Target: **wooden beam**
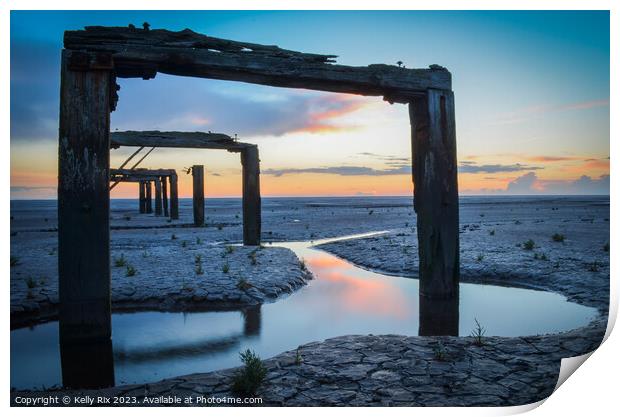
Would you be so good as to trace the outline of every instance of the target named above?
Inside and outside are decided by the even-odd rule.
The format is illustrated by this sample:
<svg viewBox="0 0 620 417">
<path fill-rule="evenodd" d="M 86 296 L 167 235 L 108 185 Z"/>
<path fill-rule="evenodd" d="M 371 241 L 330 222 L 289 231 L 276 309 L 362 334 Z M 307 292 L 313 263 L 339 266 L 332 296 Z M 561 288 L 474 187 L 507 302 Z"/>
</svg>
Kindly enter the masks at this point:
<svg viewBox="0 0 620 417">
<path fill-rule="evenodd" d="M 192 167 L 193 185 L 193 204 L 194 224 L 197 226 L 204 226 L 204 209 L 205 205 L 204 192 L 204 165 L 195 165 Z"/>
<path fill-rule="evenodd" d="M 157 216 L 161 216 L 162 214 L 162 191 L 161 180 L 158 176 L 154 181 L 155 187 L 155 215 Z"/>
<path fill-rule="evenodd" d="M 146 213 L 149 214 L 153 212 L 152 199 L 152 186 L 151 181 L 145 181 L 146 195 Z"/>
<path fill-rule="evenodd" d="M 168 177 L 164 176 L 161 177 L 162 191 L 163 216 L 169 217 L 168 200 Z"/>
<path fill-rule="evenodd" d="M 111 54 L 117 76 L 128 77 L 152 78 L 159 72 L 167 74 L 238 81 L 281 87 L 297 88 L 385 97 L 392 101 L 406 102 L 407 94 L 434 89 L 451 90 L 451 74 L 444 68 L 434 65 L 426 69 L 410 69 L 393 65 L 376 64 L 363 67 L 355 67 L 333 64 L 333 55 L 306 54 L 270 46 L 243 43 L 201 35 L 188 29 L 178 32 L 163 30 L 146 30 L 122 27 L 101 27 L 97 26 L 75 31 L 65 31 L 64 48 L 75 50 L 78 55 L 86 52 Z"/>
<path fill-rule="evenodd" d="M 177 172 L 173 169 L 153 169 L 140 168 L 136 169 L 110 169 L 110 175 L 113 176 L 127 175 L 128 176 L 141 176 L 141 175 L 153 177 L 160 176 L 167 176 L 175 174 Z"/>
<path fill-rule="evenodd" d="M 170 218 L 174 220 L 179 219 L 179 213 L 178 206 L 179 208 L 178 199 L 178 178 L 176 174 L 170 176 Z"/>
<path fill-rule="evenodd" d="M 431 299 L 445 299 L 458 297 L 459 287 L 459 212 L 457 172 L 456 142 L 453 93 L 447 91 L 429 90 L 426 94 L 411 102 L 409 108 L 412 130 L 412 156 L 414 191 L 414 206 L 417 216 L 420 285 L 420 297 L 427 297 Z"/>
<path fill-rule="evenodd" d="M 260 185 L 260 173 L 258 147 L 254 146 L 247 148 L 241 152 L 242 174 L 242 195 L 243 217 L 243 239 L 244 245 L 260 245 L 261 227 L 261 208 Z"/>
<path fill-rule="evenodd" d="M 142 181 L 138 181 L 139 189 L 139 212 L 141 213 L 145 213 L 145 190 L 144 185 Z"/>
<path fill-rule="evenodd" d="M 69 68 L 67 53 L 63 52 L 61 60 L 60 110 L 59 121 L 58 208 L 59 326 L 60 344 L 86 343 L 109 340 L 111 336 L 110 259 L 109 232 L 110 213 L 109 182 L 109 137 L 111 102 L 111 90 L 114 80 L 110 70 L 74 71 Z M 83 363 L 84 368 L 91 367 L 91 363 Z"/>
<path fill-rule="evenodd" d="M 222 149 L 232 151 L 240 151 L 245 148 L 252 145 L 236 141 L 229 136 L 219 133 L 191 132 L 177 132 L 173 131 L 169 132 L 151 131 L 116 131 L 111 133 L 111 147 L 130 146 L 148 146 L 157 147 L 182 148 Z"/>
</svg>

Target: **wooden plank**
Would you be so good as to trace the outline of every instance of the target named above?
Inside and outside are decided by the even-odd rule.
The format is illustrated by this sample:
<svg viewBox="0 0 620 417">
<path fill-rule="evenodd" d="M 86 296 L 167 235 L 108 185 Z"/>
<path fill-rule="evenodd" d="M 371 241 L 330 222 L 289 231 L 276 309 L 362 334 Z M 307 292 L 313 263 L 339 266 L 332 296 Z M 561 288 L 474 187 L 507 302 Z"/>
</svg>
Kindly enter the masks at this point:
<svg viewBox="0 0 620 417">
<path fill-rule="evenodd" d="M 235 141 L 234 139 L 227 135 L 219 133 L 191 132 L 177 132 L 173 131 L 169 132 L 151 131 L 116 131 L 110 133 L 112 147 L 127 146 L 132 146 L 186 148 L 219 149 L 223 149 L 233 151 L 239 151 L 250 145 L 245 143 Z"/>
<path fill-rule="evenodd" d="M 458 297 L 459 285 L 459 213 L 454 102 L 452 92 L 429 90 L 426 94 L 411 102 L 409 107 L 412 130 L 412 156 L 414 191 L 414 207 L 417 214 L 418 242 L 420 281 L 420 296 L 432 299 L 444 299 Z"/>
<path fill-rule="evenodd" d="M 145 181 L 146 195 L 146 213 L 149 214 L 153 212 L 152 197 L 152 182 L 150 181 Z"/>
<path fill-rule="evenodd" d="M 60 110 L 59 121 L 58 208 L 59 326 L 61 344 L 80 343 L 84 341 L 109 340 L 111 333 L 110 295 L 109 196 L 109 159 L 110 89 L 115 80 L 108 70 L 86 71 L 73 71 L 68 68 L 67 54 L 63 51 L 61 63 Z"/>
<path fill-rule="evenodd" d="M 192 165 L 193 189 L 193 204 L 194 224 L 197 226 L 204 226 L 204 209 L 205 205 L 204 190 L 204 165 Z"/>
<path fill-rule="evenodd" d="M 178 178 L 176 174 L 170 176 L 170 218 L 174 220 L 179 219 L 178 202 Z"/>
<path fill-rule="evenodd" d="M 244 245 L 260 245 L 261 225 L 261 208 L 260 185 L 260 173 L 258 147 L 254 146 L 247 148 L 241 152 L 242 174 L 242 195 L 243 217 L 243 237 Z"/>
<path fill-rule="evenodd" d="M 239 49 L 218 47 L 204 36 L 188 30 L 177 32 L 162 30 L 146 30 L 117 27 L 88 27 L 84 30 L 65 32 L 64 42 L 65 48 L 86 51 L 111 53 L 114 61 L 115 71 L 119 77 L 139 77 L 147 79 L 155 76 L 157 72 L 176 75 L 239 81 L 280 87 L 299 88 L 325 91 L 387 97 L 394 101 L 407 102 L 405 95 L 430 89 L 451 90 L 451 74 L 444 68 L 434 65 L 426 69 L 410 69 L 393 65 L 378 64 L 361 67 L 338 65 L 329 62 L 333 56 L 311 54 L 282 50 L 273 46 L 271 50 L 252 47 Z M 226 40 L 217 40 L 225 44 L 234 42 Z"/>
<path fill-rule="evenodd" d="M 164 176 L 161 177 L 162 191 L 162 196 L 163 214 L 164 216 L 169 217 L 168 201 L 168 177 Z"/>
<path fill-rule="evenodd" d="M 161 181 L 159 177 L 158 177 L 154 179 L 155 189 L 155 215 L 157 216 L 161 216 L 162 214 L 162 188 Z"/>
<path fill-rule="evenodd" d="M 138 176 L 142 175 L 151 177 L 164 176 L 175 174 L 177 172 L 173 169 L 154 169 L 139 168 L 135 169 L 110 169 L 110 176 L 128 175 L 133 176 Z"/>
</svg>

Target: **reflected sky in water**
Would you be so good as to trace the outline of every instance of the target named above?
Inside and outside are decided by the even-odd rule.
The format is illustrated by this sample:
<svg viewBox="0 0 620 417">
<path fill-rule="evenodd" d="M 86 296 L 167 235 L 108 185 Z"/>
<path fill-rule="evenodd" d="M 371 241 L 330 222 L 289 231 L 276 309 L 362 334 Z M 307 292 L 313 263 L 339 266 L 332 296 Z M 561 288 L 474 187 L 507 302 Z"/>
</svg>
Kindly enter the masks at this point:
<svg viewBox="0 0 620 417">
<path fill-rule="evenodd" d="M 315 280 L 293 294 L 274 303 L 233 312 L 183 313 L 144 312 L 113 315 L 113 341 L 116 384 L 147 382 L 180 375 L 239 366 L 238 352 L 249 347 L 265 358 L 309 342 L 346 334 L 394 334 L 417 335 L 419 323 L 418 280 L 382 275 L 362 269 L 320 250 L 310 248 L 306 242 L 277 244 L 293 249 L 315 276 Z M 512 336 L 532 335 L 567 330 L 587 324 L 597 313 L 595 309 L 567 302 L 564 296 L 546 292 L 486 285 L 461 284 L 459 335 L 470 335 L 476 317 L 487 330 L 487 335 Z M 61 380 L 57 321 L 11 331 L 11 386 L 19 388 L 37 388 L 59 385 Z"/>
</svg>

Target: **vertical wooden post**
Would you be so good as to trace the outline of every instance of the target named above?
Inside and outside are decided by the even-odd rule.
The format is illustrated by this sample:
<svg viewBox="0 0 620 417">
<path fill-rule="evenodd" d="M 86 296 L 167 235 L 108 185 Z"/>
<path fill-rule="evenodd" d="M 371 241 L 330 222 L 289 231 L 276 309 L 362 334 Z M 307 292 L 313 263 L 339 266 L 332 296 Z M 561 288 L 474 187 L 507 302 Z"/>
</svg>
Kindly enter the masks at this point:
<svg viewBox="0 0 620 417">
<path fill-rule="evenodd" d="M 170 176 L 170 215 L 171 219 L 179 219 L 178 202 L 178 178 L 176 173 Z"/>
<path fill-rule="evenodd" d="M 139 188 L 139 212 L 141 213 L 145 213 L 145 192 L 144 183 L 141 181 L 138 182 Z"/>
<path fill-rule="evenodd" d="M 155 185 L 155 215 L 157 216 L 161 216 L 162 214 L 162 190 L 161 179 L 157 177 L 154 181 Z"/>
<path fill-rule="evenodd" d="M 168 177 L 164 176 L 161 177 L 162 190 L 162 194 L 163 212 L 164 216 L 168 217 L 169 216 L 168 203 L 168 188 L 167 184 L 168 180 Z"/>
<path fill-rule="evenodd" d="M 430 89 L 423 95 L 414 97 L 409 107 L 412 130 L 412 156 L 414 191 L 414 207 L 417 214 L 417 222 L 420 286 L 420 296 L 432 299 L 441 299 L 458 298 L 459 288 L 459 209 L 457 175 L 456 135 L 455 130 L 454 100 L 452 91 L 441 91 Z"/>
<path fill-rule="evenodd" d="M 105 342 L 111 338 L 110 259 L 109 232 L 110 203 L 109 181 L 109 137 L 111 102 L 111 88 L 115 83 L 110 71 L 105 69 L 92 70 L 88 69 L 77 70 L 72 67 L 72 52 L 63 50 L 61 64 L 60 109 L 59 120 L 58 203 L 59 333 L 61 344 L 90 343 L 97 341 Z M 84 367 L 90 366 L 89 362 L 84 362 Z"/>
<path fill-rule="evenodd" d="M 242 177 L 243 233 L 243 239 L 244 245 L 260 245 L 261 225 L 261 208 L 260 185 L 260 174 L 258 146 L 252 146 L 246 148 L 241 151 Z"/>
<path fill-rule="evenodd" d="M 146 191 L 145 212 L 150 214 L 153 210 L 152 203 L 152 188 L 151 181 L 145 181 L 145 182 Z"/>
<path fill-rule="evenodd" d="M 194 224 L 197 226 L 204 226 L 204 208 L 205 204 L 204 195 L 204 165 L 195 165 L 192 167 L 193 185 L 193 202 Z"/>
</svg>

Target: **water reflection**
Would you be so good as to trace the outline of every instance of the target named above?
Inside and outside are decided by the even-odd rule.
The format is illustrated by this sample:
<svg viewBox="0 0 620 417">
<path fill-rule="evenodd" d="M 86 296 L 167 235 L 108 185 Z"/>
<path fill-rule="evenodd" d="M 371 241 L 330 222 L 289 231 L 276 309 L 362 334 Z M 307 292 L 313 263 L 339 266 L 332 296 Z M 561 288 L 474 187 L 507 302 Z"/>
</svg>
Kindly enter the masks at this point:
<svg viewBox="0 0 620 417">
<path fill-rule="evenodd" d="M 594 309 L 567 302 L 565 298 L 557 294 L 513 288 L 466 284 L 460 284 L 460 299 L 446 301 L 428 300 L 419 297 L 417 280 L 379 274 L 359 268 L 339 258 L 300 242 L 278 244 L 293 249 L 316 277 L 311 282 L 291 295 L 275 302 L 238 311 L 177 313 L 149 312 L 114 314 L 112 318 L 112 347 L 97 349 L 64 346 L 59 350 L 57 321 L 11 331 L 11 386 L 18 388 L 38 388 L 64 384 L 71 386 L 96 386 L 150 382 L 175 376 L 239 366 L 239 352 L 249 348 L 266 358 L 306 343 L 349 334 L 380 334 L 427 335 L 431 334 L 468 335 L 473 328 L 475 317 L 483 324 L 488 335 L 519 336 L 568 330 L 588 323 L 597 313 Z"/>
</svg>

